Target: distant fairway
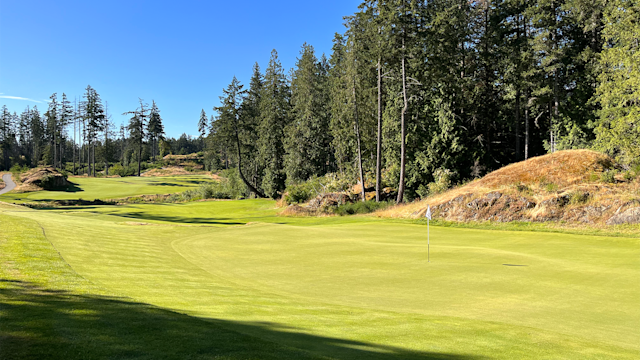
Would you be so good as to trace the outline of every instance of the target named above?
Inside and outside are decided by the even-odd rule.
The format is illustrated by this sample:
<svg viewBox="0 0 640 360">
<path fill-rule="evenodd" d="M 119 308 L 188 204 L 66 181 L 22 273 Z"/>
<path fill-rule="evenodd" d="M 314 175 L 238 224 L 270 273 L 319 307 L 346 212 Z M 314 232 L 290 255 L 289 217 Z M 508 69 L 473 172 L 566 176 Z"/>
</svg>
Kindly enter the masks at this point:
<svg viewBox="0 0 640 360">
<path fill-rule="evenodd" d="M 0 205 L 0 255 L 9 266 L 0 271 L 0 303 L 9 304 L 0 308 L 0 339 L 22 336 L 34 343 L 68 344 L 70 353 L 119 357 L 175 358 L 195 354 L 202 358 L 244 359 L 249 358 L 410 359 L 512 359 L 569 358 L 592 359 L 637 359 L 640 351 L 640 239 L 432 227 L 431 263 L 426 262 L 426 228 L 412 223 L 362 217 L 278 218 L 272 201 L 250 200 L 154 205 L 108 206 L 40 211 Z M 49 307 L 28 306 L 48 291 L 31 291 L 26 282 L 37 284 L 43 289 L 67 291 L 67 300 L 54 299 L 46 303 Z M 30 355 L 15 339 L 0 349 L 0 358 L 13 348 Z M 95 336 L 88 341 L 81 328 L 86 325 Z M 121 308 L 122 317 L 101 309 Z M 64 322 L 56 319 L 69 311 L 74 315 Z M 60 261 L 47 238 L 71 268 Z M 27 321 L 33 322 L 28 331 L 18 331 Z M 154 306 L 180 313 L 164 313 Z M 134 340 L 141 336 L 159 341 Z M 39 243 L 37 251 L 26 247 Z M 144 331 L 147 321 L 152 331 Z"/>
<path fill-rule="evenodd" d="M 41 191 L 18 194 L 10 193 L 0 196 L 0 201 L 11 202 L 23 202 L 82 199 L 86 200 L 122 198 L 131 196 L 176 193 L 198 187 L 200 184 L 213 181 L 210 177 L 203 175 L 189 175 L 187 176 L 153 177 L 96 178 L 78 177 L 70 177 L 69 181 L 76 185 L 67 191 Z"/>
</svg>

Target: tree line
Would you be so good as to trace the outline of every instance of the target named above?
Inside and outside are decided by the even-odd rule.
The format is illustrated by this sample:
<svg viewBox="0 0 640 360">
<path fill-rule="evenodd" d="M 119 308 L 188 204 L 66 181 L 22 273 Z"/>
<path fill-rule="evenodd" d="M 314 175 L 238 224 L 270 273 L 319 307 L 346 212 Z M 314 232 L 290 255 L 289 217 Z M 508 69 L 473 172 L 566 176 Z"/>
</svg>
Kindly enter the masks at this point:
<svg viewBox="0 0 640 360">
<path fill-rule="evenodd" d="M 235 77 L 225 90 L 207 128 L 207 116 L 203 109 L 199 126 L 202 136 L 208 136 L 209 153 L 234 163 L 248 187 L 257 195 L 277 197 L 287 185 L 337 171 L 363 183 L 374 183 L 378 201 L 384 185 L 398 189 L 397 202 L 425 195 L 436 174 L 444 174 L 458 181 L 473 178 L 513 162 L 561 149 L 596 148 L 614 156 L 627 166 L 640 158 L 638 59 L 639 9 L 637 1 L 526 0 L 478 1 L 450 0 L 415 1 L 409 0 L 365 1 L 361 4 L 358 12 L 345 18 L 345 33 L 335 34 L 331 55 L 317 57 L 312 46 L 304 43 L 294 69 L 285 72 L 274 49 L 264 74 L 256 64 L 247 90 Z"/>
<path fill-rule="evenodd" d="M 27 108 L 20 114 L 9 112 L 5 105 L 0 111 L 0 150 L 2 154 L 0 169 L 9 170 L 12 166 L 33 167 L 40 165 L 49 165 L 76 175 L 96 176 L 97 171 L 109 176 L 110 169 L 116 169 L 120 175 L 140 175 L 141 169 L 146 161 L 156 161 L 158 157 L 168 154 L 186 154 L 203 151 L 202 141 L 185 134 L 176 139 L 166 137 L 159 109 L 154 100 L 150 106 L 140 99 L 138 108 L 125 114 L 130 116 L 129 122 L 116 127 L 108 110 L 108 103 L 104 102 L 94 88 L 88 85 L 81 100 L 72 103 L 64 93 L 59 98 L 56 92 L 51 95 L 46 112 L 41 113 L 37 106 Z"/>
</svg>

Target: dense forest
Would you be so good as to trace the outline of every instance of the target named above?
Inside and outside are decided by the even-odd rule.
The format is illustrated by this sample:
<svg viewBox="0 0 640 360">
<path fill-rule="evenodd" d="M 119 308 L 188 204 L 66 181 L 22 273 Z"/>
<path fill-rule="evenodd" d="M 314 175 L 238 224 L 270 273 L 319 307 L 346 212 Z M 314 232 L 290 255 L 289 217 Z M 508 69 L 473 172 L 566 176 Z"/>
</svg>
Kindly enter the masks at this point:
<svg viewBox="0 0 640 360">
<path fill-rule="evenodd" d="M 109 163 L 125 175 L 139 174 L 142 164 L 169 153 L 182 154 L 202 151 L 207 170 L 235 167 L 249 190 L 257 196 L 278 197 L 287 186 L 331 173 L 376 187 L 377 200 L 383 187 L 397 188 L 397 202 L 428 195 L 430 183 L 444 177 L 459 183 L 516 161 L 563 149 L 592 148 L 613 155 L 625 167 L 640 160 L 640 60 L 638 38 L 640 31 L 640 6 L 636 0 L 519 0 L 485 1 L 440 0 L 425 1 L 395 0 L 391 1 L 363 1 L 358 12 L 345 18 L 345 32 L 335 34 L 331 55 L 317 55 L 312 45 L 303 44 L 294 69 L 284 70 L 274 49 L 264 72 L 257 63 L 247 88 L 233 77 L 210 118 L 203 108 L 198 124 L 199 138 L 166 139 L 158 106 L 144 103 L 129 113 L 130 123 L 116 128 L 97 92 L 88 86 L 81 102 L 72 104 L 63 93 L 60 101 L 54 93 L 45 114 L 29 107 L 19 116 L 3 107 L 0 122 L 2 167 L 45 163 L 77 173 L 109 172 Z"/>
</svg>

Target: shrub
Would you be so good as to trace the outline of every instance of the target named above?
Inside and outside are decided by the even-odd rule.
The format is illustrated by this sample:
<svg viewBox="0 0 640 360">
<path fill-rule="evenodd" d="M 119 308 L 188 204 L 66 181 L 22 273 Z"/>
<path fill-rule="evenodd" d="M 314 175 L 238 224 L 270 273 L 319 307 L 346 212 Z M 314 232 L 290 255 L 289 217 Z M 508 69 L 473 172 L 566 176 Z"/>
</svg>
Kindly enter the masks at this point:
<svg viewBox="0 0 640 360">
<path fill-rule="evenodd" d="M 10 168 L 10 172 L 14 174 L 15 175 L 17 175 L 30 169 L 25 165 L 26 166 L 20 166 L 19 164 L 15 164 Z"/>
<path fill-rule="evenodd" d="M 287 188 L 285 195 L 285 200 L 287 204 L 303 203 L 311 199 L 312 193 L 303 183 L 298 185 L 293 185 Z"/>
<path fill-rule="evenodd" d="M 129 166 L 125 167 L 118 163 L 116 163 L 116 164 L 112 166 L 110 170 L 110 174 L 117 175 L 121 176 L 121 177 L 137 175 L 137 164 L 133 164 Z"/>
<path fill-rule="evenodd" d="M 451 186 L 451 180 L 454 174 L 450 170 L 441 168 L 436 170 L 433 174 L 434 182 L 428 184 L 428 191 L 429 195 L 433 195 L 441 193 L 447 191 Z"/>
<path fill-rule="evenodd" d="M 602 173 L 600 178 L 601 182 L 608 183 L 615 183 L 615 171 L 611 170 L 607 171 L 605 171 Z"/>
<path fill-rule="evenodd" d="M 375 202 L 374 200 L 370 200 L 365 202 L 359 201 L 352 203 L 347 203 L 339 206 L 334 209 L 334 213 L 341 216 L 359 214 L 363 214 L 370 213 L 377 210 L 383 209 L 391 205 L 393 202 Z"/>
<path fill-rule="evenodd" d="M 624 176 L 624 178 L 625 180 L 630 182 L 634 180 L 637 176 L 636 174 L 631 171 L 625 171 Z"/>
<path fill-rule="evenodd" d="M 545 186 L 546 191 L 549 192 L 556 192 L 558 189 L 559 188 L 557 184 L 553 183 L 547 183 Z"/>
<path fill-rule="evenodd" d="M 346 177 L 335 173 L 330 173 L 323 176 L 314 177 L 304 182 L 294 183 L 289 183 L 285 191 L 287 194 L 284 199 L 288 204 L 301 203 L 308 201 L 313 198 L 322 194 L 340 192 L 344 192 L 350 189 L 353 182 Z"/>
<path fill-rule="evenodd" d="M 422 200 L 430 195 L 430 191 L 428 187 L 427 187 L 422 184 L 420 184 L 418 188 L 416 189 L 416 193 Z"/>
<path fill-rule="evenodd" d="M 589 198 L 590 194 L 588 192 L 578 191 L 574 191 L 569 194 L 569 203 L 575 205 L 586 203 Z"/>
</svg>

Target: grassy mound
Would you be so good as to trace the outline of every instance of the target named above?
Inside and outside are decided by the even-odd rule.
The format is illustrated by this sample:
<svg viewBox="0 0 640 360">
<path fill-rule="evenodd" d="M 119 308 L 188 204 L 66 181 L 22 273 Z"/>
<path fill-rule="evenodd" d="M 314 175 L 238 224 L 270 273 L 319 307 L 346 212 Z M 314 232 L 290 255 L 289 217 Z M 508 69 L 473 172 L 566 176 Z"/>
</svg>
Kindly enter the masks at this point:
<svg viewBox="0 0 640 360">
<path fill-rule="evenodd" d="M 487 175 L 481 179 L 473 183 L 474 188 L 494 188 L 516 184 L 531 186 L 550 184 L 554 184 L 560 187 L 565 187 L 586 182 L 593 176 L 614 169 L 615 164 L 613 159 L 606 155 L 590 150 L 567 150 L 532 158 L 528 160 L 508 165 Z"/>
<path fill-rule="evenodd" d="M 424 216 L 427 206 L 431 207 L 437 219 L 456 221 L 562 221 L 574 223 L 603 224 L 636 223 L 640 222 L 640 217 L 634 217 L 635 209 L 640 206 L 640 174 L 616 174 L 617 166 L 611 157 L 589 150 L 567 150 L 533 158 L 506 166 L 470 183 L 410 204 L 397 206 L 377 213 L 380 217 L 402 217 L 415 218 Z"/>
<path fill-rule="evenodd" d="M 19 175 L 20 186 L 15 190 L 24 192 L 29 191 L 50 190 L 67 188 L 71 185 L 67 180 L 66 176 L 53 167 L 40 167 L 31 169 Z"/>
</svg>

